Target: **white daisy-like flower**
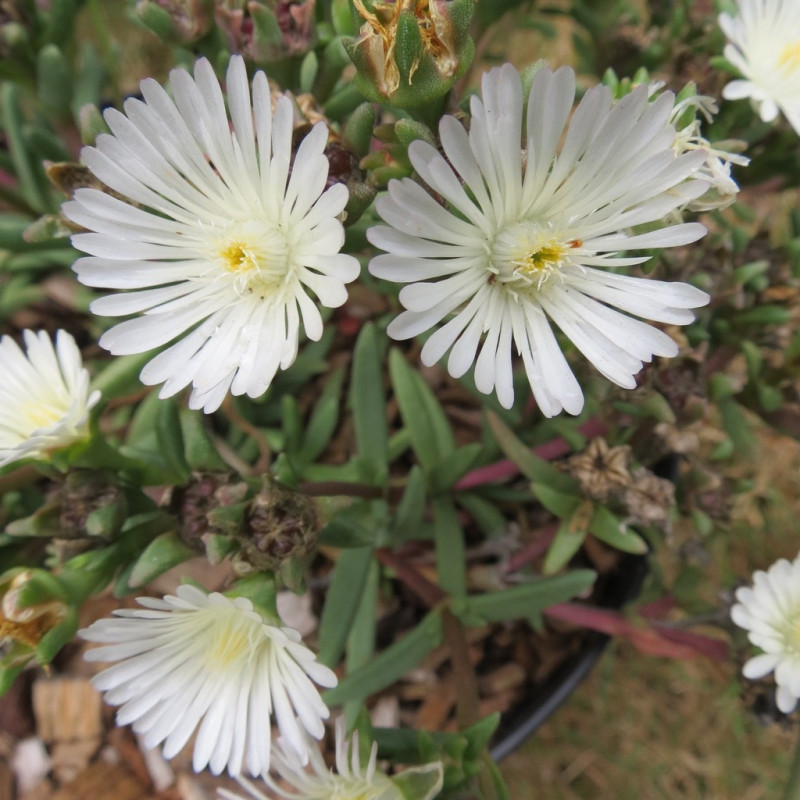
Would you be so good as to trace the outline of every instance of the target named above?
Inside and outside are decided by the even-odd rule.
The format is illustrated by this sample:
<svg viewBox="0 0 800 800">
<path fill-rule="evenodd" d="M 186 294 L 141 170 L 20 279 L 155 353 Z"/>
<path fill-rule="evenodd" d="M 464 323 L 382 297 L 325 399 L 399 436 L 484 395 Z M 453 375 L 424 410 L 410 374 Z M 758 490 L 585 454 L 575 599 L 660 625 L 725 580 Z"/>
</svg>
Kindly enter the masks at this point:
<svg viewBox="0 0 800 800">
<path fill-rule="evenodd" d="M 55 348 L 46 332 L 24 330 L 25 353 L 9 335 L 0 338 L 0 366 L 4 375 L 0 387 L 0 467 L 22 459 L 43 459 L 50 453 L 89 437 L 88 415 L 100 398 L 100 391 L 89 392 L 90 376 L 83 366 L 80 352 L 73 337 L 62 329 L 57 332 Z"/>
<path fill-rule="evenodd" d="M 748 166 L 750 159 L 742 155 L 712 145 L 701 133 L 701 117 L 710 123 L 719 109 L 713 98 L 703 95 L 693 95 L 676 103 L 668 122 L 676 127 L 676 137 L 673 143 L 673 151 L 678 155 L 696 150 L 705 151 L 706 161 L 696 172 L 693 177 L 708 181 L 709 188 L 703 195 L 689 202 L 686 207 L 689 211 L 706 211 L 725 207 L 733 203 L 740 188 L 731 175 L 731 165 Z M 677 125 L 688 109 L 693 109 L 694 117 L 680 129 Z"/>
<path fill-rule="evenodd" d="M 377 744 L 373 743 L 366 769 L 362 767 L 359 751 L 358 732 L 353 733 L 352 746 L 346 737 L 344 718 L 336 720 L 335 769 L 329 769 L 318 749 L 311 750 L 310 764 L 308 768 L 297 762 L 290 748 L 274 754 L 274 765 L 281 780 L 280 784 L 268 774 L 262 777 L 270 794 L 266 794 L 250 781 L 239 777 L 239 782 L 253 800 L 269 800 L 274 797 L 288 800 L 404 800 L 409 797 L 419 800 L 433 800 L 441 790 L 443 779 L 443 765 L 437 762 L 403 770 L 391 778 L 377 768 Z M 225 800 L 247 800 L 247 798 L 221 788 L 218 795 Z M 401 791 L 400 785 L 413 791 Z M 283 748 L 283 740 L 279 744 Z"/>
<path fill-rule="evenodd" d="M 735 624 L 747 630 L 750 642 L 765 652 L 746 661 L 743 670 L 744 676 L 749 679 L 759 679 L 773 671 L 777 685 L 776 702 L 779 709 L 788 714 L 794 710 L 800 697 L 800 555 L 792 562 L 781 558 L 766 571 L 756 571 L 753 576 L 753 586 L 740 588 L 736 593 L 737 603 L 731 608 L 731 617 Z"/>
<path fill-rule="evenodd" d="M 319 739 L 325 734 L 322 721 L 330 714 L 313 682 L 329 688 L 337 684 L 335 673 L 318 662 L 294 629 L 267 624 L 247 598 L 205 593 L 192 585 L 183 585 L 163 599 L 137 598 L 144 608 L 115 610 L 115 618 L 99 620 L 79 633 L 85 640 L 106 644 L 85 653 L 87 661 L 120 661 L 91 679 L 109 704 L 121 706 L 116 715 L 118 725 L 132 724 L 148 748 L 163 743 L 164 757 L 173 758 L 186 744 L 197 727 L 192 764 L 196 772 L 208 766 L 215 775 L 226 769 L 234 776 L 245 766 L 253 776 L 267 771 L 270 765 L 271 733 L 269 718 L 273 713 L 286 747 L 302 763 L 308 762 L 309 735 Z"/>
<path fill-rule="evenodd" d="M 631 227 L 656 221 L 706 192 L 709 184 L 690 178 L 705 163 L 705 152 L 695 151 L 676 156 L 672 147 L 677 132 L 668 123 L 675 97 L 667 92 L 649 103 L 647 86 L 640 86 L 614 105 L 610 89 L 600 85 L 586 92 L 568 125 L 562 148 L 558 146 L 573 105 L 576 78 L 570 68 L 538 71 L 527 104 L 526 133 L 521 139 L 524 105 L 520 78 L 509 64 L 484 75 L 482 100 L 472 97 L 469 133 L 455 117 L 443 117 L 439 130 L 445 157 L 429 144 L 417 140 L 408 148 L 411 161 L 422 180 L 449 204 L 445 208 L 412 179 L 390 182 L 388 196 L 378 199 L 377 210 L 389 226 L 372 227 L 367 235 L 372 243 L 388 252 L 373 259 L 369 270 L 377 277 L 409 284 L 398 295 L 406 310 L 388 326 L 394 339 L 412 338 L 454 315 L 426 340 L 421 361 L 432 366 L 450 349 L 447 367 L 453 377 L 462 376 L 475 361 L 475 386 L 484 393 L 495 391 L 504 408 L 513 405 L 512 341 L 522 358 L 533 393 L 544 415 L 581 412 L 584 397 L 549 324 L 551 319 L 604 376 L 625 388 L 635 388 L 635 375 L 653 355 L 674 356 L 678 347 L 665 333 L 616 310 L 671 324 L 687 324 L 695 318 L 689 309 L 707 304 L 709 297 L 694 286 L 619 275 L 614 269 L 644 262 L 648 257 L 620 257 L 617 252 L 684 245 L 702 237 L 706 229 L 698 223 L 677 224 L 637 235 L 628 232 Z"/>
<path fill-rule="evenodd" d="M 318 122 L 303 139 L 292 161 L 293 105 L 288 96 L 279 98 L 273 115 L 266 75 L 258 71 L 252 83 L 252 102 L 243 58 L 231 57 L 226 84 L 230 123 L 222 90 L 207 59 L 198 60 L 193 78 L 182 68 L 171 71 L 172 98 L 151 78 L 140 83 L 143 100 L 131 98 L 124 103 L 125 115 L 111 108 L 104 115 L 113 135 L 99 135 L 95 146 L 83 149 L 82 158 L 95 175 L 128 202 L 95 189 L 79 189 L 62 210 L 69 219 L 93 232 L 75 234 L 73 244 L 88 255 L 73 265 L 80 281 L 91 287 L 131 290 L 97 299 L 91 307 L 95 313 L 112 316 L 143 314 L 114 326 L 101 337 L 100 344 L 116 355 L 139 353 L 175 342 L 145 365 L 140 378 L 147 385 L 163 384 L 159 396 L 169 397 L 191 384 L 190 408 L 217 409 L 227 393 L 257 397 L 265 392 L 277 371 L 289 367 L 297 356 L 300 319 L 307 336 L 316 341 L 322 334 L 322 317 L 309 292 L 325 307 L 337 307 L 347 300 L 346 283 L 358 277 L 358 260 L 339 252 L 345 237 L 339 219 L 349 195 L 342 183 L 325 189 L 328 172 L 326 125 Z"/>
<path fill-rule="evenodd" d="M 795 0 L 738 0 L 738 15 L 734 17 L 726 13 L 719 15 L 719 24 L 729 41 L 723 50 L 725 58 L 744 76 L 727 84 L 723 90 L 723 97 L 730 100 L 749 98 L 764 122 L 772 122 L 781 110 L 796 132 L 800 135 L 800 4 Z"/>
</svg>

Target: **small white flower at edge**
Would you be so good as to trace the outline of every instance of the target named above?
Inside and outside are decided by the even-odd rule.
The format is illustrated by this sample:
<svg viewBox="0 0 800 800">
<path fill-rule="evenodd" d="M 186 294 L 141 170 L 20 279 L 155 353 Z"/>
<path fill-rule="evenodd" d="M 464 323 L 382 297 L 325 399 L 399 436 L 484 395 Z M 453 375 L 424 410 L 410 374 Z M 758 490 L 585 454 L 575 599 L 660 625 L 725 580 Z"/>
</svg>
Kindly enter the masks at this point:
<svg viewBox="0 0 800 800">
<path fill-rule="evenodd" d="M 743 675 L 749 679 L 758 679 L 774 671 L 777 686 L 776 701 L 779 710 L 788 714 L 794 710 L 800 697 L 800 555 L 792 562 L 781 558 L 766 571 L 756 571 L 753 576 L 753 587 L 741 587 L 736 593 L 737 603 L 731 608 L 731 617 L 734 623 L 747 631 L 750 642 L 764 652 L 745 662 Z"/>
<path fill-rule="evenodd" d="M 796 132 L 800 135 L 800 4 L 795 0 L 738 0 L 738 15 L 734 16 L 724 13 L 719 16 L 719 24 L 729 41 L 724 50 L 724 57 L 739 70 L 743 77 L 727 84 L 722 91 L 723 98 L 730 100 L 749 98 L 764 122 L 773 122 L 781 110 Z"/>
<path fill-rule="evenodd" d="M 89 436 L 88 415 L 100 398 L 100 391 L 89 392 L 90 376 L 83 366 L 80 353 L 73 337 L 63 330 L 57 331 L 55 349 L 46 331 L 24 330 L 25 353 L 9 335 L 0 338 L 0 367 L 3 377 L 0 383 L 0 467 L 24 459 L 44 459 L 53 451 L 66 447 Z"/>
<path fill-rule="evenodd" d="M 117 609 L 112 618 L 99 620 L 79 633 L 86 640 L 106 645 L 87 651 L 86 660 L 117 662 L 91 679 L 109 704 L 118 706 L 117 725 L 131 724 L 149 748 L 162 743 L 165 758 L 175 757 L 197 728 L 192 765 L 197 772 L 208 766 L 215 775 L 226 769 L 235 776 L 245 767 L 254 776 L 269 770 L 272 745 L 270 719 L 273 715 L 287 748 L 301 764 L 309 760 L 309 735 L 319 740 L 324 734 L 323 722 L 330 714 L 313 682 L 325 687 L 334 687 L 338 679 L 329 668 L 319 663 L 295 630 L 266 623 L 249 599 L 204 592 L 192 585 L 183 585 L 162 600 L 145 597 L 137 598 L 142 609 Z"/>
<path fill-rule="evenodd" d="M 251 782 L 239 777 L 239 782 L 253 800 L 268 800 L 272 797 L 288 800 L 405 800 L 412 797 L 416 800 L 433 800 L 441 791 L 443 780 L 443 767 L 440 761 L 403 770 L 390 777 L 377 769 L 377 743 L 373 743 L 366 768 L 362 768 L 359 753 L 358 731 L 353 734 L 352 745 L 346 738 L 344 718 L 340 717 L 336 720 L 336 744 L 335 769 L 328 769 L 318 748 L 311 750 L 309 767 L 305 768 L 296 759 L 291 749 L 281 740 L 279 744 L 282 752 L 275 752 L 274 765 L 282 781 L 281 787 L 268 774 L 262 777 L 270 794 L 266 794 Z M 224 789 L 219 791 L 219 796 L 225 800 L 249 800 L 242 796 Z"/>
</svg>

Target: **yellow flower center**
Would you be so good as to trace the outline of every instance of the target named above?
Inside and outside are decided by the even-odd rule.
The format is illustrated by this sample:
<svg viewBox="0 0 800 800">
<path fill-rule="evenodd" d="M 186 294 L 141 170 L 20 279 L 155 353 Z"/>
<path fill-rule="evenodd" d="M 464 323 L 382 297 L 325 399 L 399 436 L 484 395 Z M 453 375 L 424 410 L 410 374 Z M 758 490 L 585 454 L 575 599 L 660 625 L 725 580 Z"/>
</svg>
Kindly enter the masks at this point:
<svg viewBox="0 0 800 800">
<path fill-rule="evenodd" d="M 270 644 L 262 635 L 260 623 L 245 616 L 240 610 L 233 608 L 220 608 L 198 613 L 198 623 L 203 617 L 203 624 L 208 625 L 211 642 L 204 655 L 207 668 L 212 671 L 224 672 L 248 661 L 260 647 Z"/>
<path fill-rule="evenodd" d="M 234 224 L 222 232 L 214 231 L 209 238 L 209 259 L 218 265 L 217 275 L 232 281 L 232 287 L 239 296 L 255 295 L 257 299 L 268 300 L 276 296 L 289 278 L 292 271 L 291 247 L 285 234 L 279 226 L 270 226 L 256 220 Z"/>
<path fill-rule="evenodd" d="M 247 248 L 246 244 L 239 242 L 233 242 L 224 248 L 220 254 L 226 268 L 232 272 L 246 272 L 254 269 L 258 269 L 258 263 L 255 255 L 253 251 Z"/>
<path fill-rule="evenodd" d="M 563 263 L 567 248 L 563 243 L 552 240 L 542 244 L 532 252 L 524 253 L 519 257 L 511 261 L 517 268 L 517 272 L 541 280 L 552 271 L 560 267 Z"/>
<path fill-rule="evenodd" d="M 544 228 L 535 223 L 522 222 L 508 227 L 497 235 L 491 249 L 488 282 L 502 285 L 515 294 L 539 291 L 546 282 L 559 275 L 561 270 L 582 243 L 577 240 L 571 240 L 548 228 Z"/>
<path fill-rule="evenodd" d="M 778 59 L 778 67 L 789 72 L 793 72 L 800 69 L 800 40 L 784 46 L 781 50 Z"/>
<path fill-rule="evenodd" d="M 25 405 L 22 410 L 22 414 L 28 423 L 31 432 L 51 427 L 58 423 L 63 417 L 65 413 L 65 409 L 59 409 L 49 404 L 45 404 L 38 402 L 32 402 Z"/>
</svg>

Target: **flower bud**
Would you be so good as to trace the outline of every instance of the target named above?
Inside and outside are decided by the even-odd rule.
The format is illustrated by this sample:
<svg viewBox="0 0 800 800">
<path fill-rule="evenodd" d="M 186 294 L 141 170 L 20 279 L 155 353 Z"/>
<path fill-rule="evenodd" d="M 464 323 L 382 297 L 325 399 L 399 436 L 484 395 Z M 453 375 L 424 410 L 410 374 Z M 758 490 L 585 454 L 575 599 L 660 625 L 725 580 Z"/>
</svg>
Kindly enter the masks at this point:
<svg viewBox="0 0 800 800">
<path fill-rule="evenodd" d="M 304 54 L 313 48 L 316 40 L 316 31 L 314 21 L 316 0 L 272 0 L 268 2 L 261 0 L 217 0 L 215 12 L 216 23 L 226 37 L 231 51 L 241 53 L 248 59 L 260 65 Z"/>
<path fill-rule="evenodd" d="M 350 0 L 354 14 L 360 26 L 359 34 L 349 46 L 348 51 L 358 71 L 358 87 L 367 98 L 377 102 L 387 102 L 404 107 L 422 106 L 444 96 L 469 65 L 474 54 L 474 44 L 467 33 L 473 10 L 473 0 L 403 0 L 369 3 L 364 0 Z"/>
<path fill-rule="evenodd" d="M 139 0 L 136 6 L 136 13 L 142 22 L 161 38 L 171 42 L 186 44 L 196 41 L 204 36 L 210 31 L 213 20 L 213 0 Z"/>
</svg>

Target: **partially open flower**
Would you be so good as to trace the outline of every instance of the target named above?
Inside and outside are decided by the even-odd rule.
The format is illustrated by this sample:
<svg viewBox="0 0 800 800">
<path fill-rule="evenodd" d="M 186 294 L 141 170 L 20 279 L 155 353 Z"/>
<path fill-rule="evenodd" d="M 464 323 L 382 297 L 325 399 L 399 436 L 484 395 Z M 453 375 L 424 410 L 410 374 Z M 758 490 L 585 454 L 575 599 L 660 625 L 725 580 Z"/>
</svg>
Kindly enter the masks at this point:
<svg viewBox="0 0 800 800">
<path fill-rule="evenodd" d="M 723 90 L 723 97 L 730 100 L 749 98 L 764 122 L 772 122 L 781 110 L 796 132 L 800 135 L 800 4 L 795 0 L 738 0 L 739 14 L 735 17 L 725 13 L 719 16 L 719 25 L 730 41 L 725 47 L 723 56 L 741 72 L 743 78 L 730 82 Z"/>
<path fill-rule="evenodd" d="M 114 618 L 97 621 L 79 634 L 86 640 L 107 645 L 88 651 L 86 660 L 120 662 L 98 674 L 92 681 L 110 704 L 121 706 L 117 714 L 117 724 L 132 724 L 149 748 L 162 743 L 165 758 L 172 758 L 182 749 L 197 728 L 192 766 L 198 771 L 208 766 L 215 775 L 226 769 L 235 776 L 245 767 L 255 776 L 268 771 L 272 746 L 269 719 L 273 713 L 288 751 L 303 765 L 309 758 L 309 735 L 320 739 L 324 733 L 323 720 L 330 714 L 313 682 L 329 688 L 338 682 L 333 672 L 319 662 L 293 629 L 270 624 L 255 610 L 251 601 L 242 597 L 230 598 L 218 593 L 207 594 L 188 584 L 161 600 L 145 597 L 137 599 L 144 609 L 117 609 Z"/>
<path fill-rule="evenodd" d="M 345 738 L 344 718 L 339 717 L 336 726 L 336 749 L 335 770 L 328 768 L 318 750 L 311 750 L 310 766 L 306 770 L 280 742 L 283 752 L 275 752 L 274 765 L 282 781 L 281 786 L 267 774 L 263 777 L 270 794 L 266 794 L 249 781 L 239 778 L 240 783 L 253 800 L 268 800 L 271 796 L 291 800 L 409 800 L 433 800 L 442 789 L 443 767 L 440 761 L 400 771 L 391 777 L 377 769 L 377 744 L 373 743 L 366 768 L 362 767 L 359 751 L 358 733 L 353 733 L 352 744 Z M 242 796 L 222 789 L 219 796 L 227 800 L 248 800 Z"/>
<path fill-rule="evenodd" d="M 699 150 L 706 153 L 706 161 L 694 176 L 708 182 L 709 188 L 703 195 L 688 202 L 685 208 L 690 211 L 704 211 L 726 207 L 735 201 L 739 187 L 730 174 L 732 165 L 748 166 L 750 159 L 740 154 L 725 149 L 721 144 L 738 144 L 743 147 L 745 143 L 711 143 L 701 135 L 701 117 L 710 122 L 718 109 L 715 101 L 711 97 L 693 94 L 676 103 L 670 118 L 670 123 L 676 127 L 676 135 L 673 145 L 674 152 L 678 155 Z"/>
<path fill-rule="evenodd" d="M 757 680 L 774 671 L 777 686 L 776 701 L 779 710 L 788 714 L 794 710 L 800 697 L 800 555 L 792 562 L 781 558 L 766 571 L 756 571 L 753 576 L 753 587 L 741 587 L 736 593 L 737 604 L 731 608 L 731 617 L 734 623 L 747 631 L 750 642 L 764 652 L 748 660 L 743 667 L 744 677 Z"/>
<path fill-rule="evenodd" d="M 0 364 L 4 378 L 0 386 L 0 467 L 22 459 L 46 459 L 50 453 L 89 437 L 88 414 L 100 398 L 99 391 L 89 392 L 89 372 L 83 367 L 80 353 L 73 337 L 64 331 L 57 331 L 55 349 L 47 333 L 25 330 L 23 336 L 27 353 L 23 352 L 12 338 L 5 336 L 0 339 Z"/>
</svg>

